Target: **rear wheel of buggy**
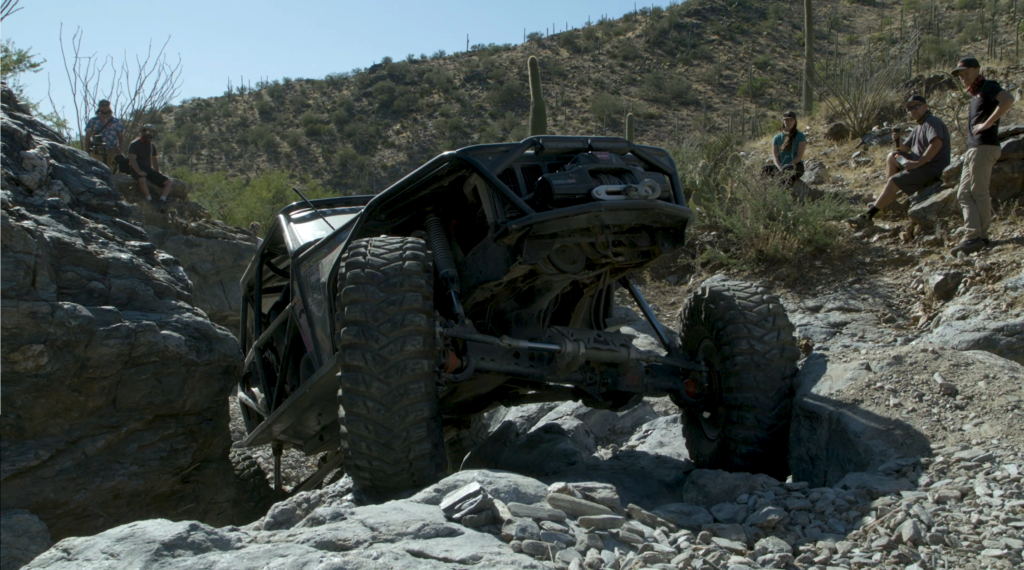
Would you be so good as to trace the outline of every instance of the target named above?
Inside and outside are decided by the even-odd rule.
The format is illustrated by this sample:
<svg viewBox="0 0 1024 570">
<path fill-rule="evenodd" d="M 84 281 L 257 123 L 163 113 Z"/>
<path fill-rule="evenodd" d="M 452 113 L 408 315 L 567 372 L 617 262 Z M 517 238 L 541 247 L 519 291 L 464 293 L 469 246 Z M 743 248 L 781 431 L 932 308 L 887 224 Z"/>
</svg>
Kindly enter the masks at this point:
<svg viewBox="0 0 1024 570">
<path fill-rule="evenodd" d="M 788 473 L 788 441 L 793 392 L 792 379 L 796 371 L 799 352 L 793 335 L 794 329 L 777 297 L 765 287 L 737 280 L 713 279 L 702 285 L 685 304 L 681 313 L 681 347 L 690 358 L 708 367 L 707 381 L 700 395 L 702 406 L 683 406 L 683 433 L 691 460 L 700 468 L 765 473 L 784 480 Z"/>
<path fill-rule="evenodd" d="M 432 291 L 434 278 L 431 258 L 424 241 L 417 237 L 384 237 L 355 240 L 344 254 L 338 279 L 337 328 L 340 332 L 339 347 L 341 370 L 339 377 L 342 435 L 342 446 L 345 453 L 345 468 L 362 491 L 375 498 L 387 499 L 435 482 L 445 473 L 446 457 L 437 403 Z"/>
</svg>

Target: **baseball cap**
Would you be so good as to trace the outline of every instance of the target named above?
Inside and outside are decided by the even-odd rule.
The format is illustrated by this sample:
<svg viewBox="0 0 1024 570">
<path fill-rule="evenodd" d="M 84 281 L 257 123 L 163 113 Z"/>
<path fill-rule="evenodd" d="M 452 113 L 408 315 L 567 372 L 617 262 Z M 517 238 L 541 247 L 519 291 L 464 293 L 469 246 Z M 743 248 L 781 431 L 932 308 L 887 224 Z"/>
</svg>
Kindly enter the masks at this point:
<svg viewBox="0 0 1024 570">
<path fill-rule="evenodd" d="M 791 118 L 795 120 L 797 119 L 795 112 L 791 111 L 786 111 L 788 112 L 783 113 L 782 117 L 785 118 Z"/>
<path fill-rule="evenodd" d="M 950 74 L 954 76 L 957 76 L 963 71 L 970 68 L 980 68 L 980 64 L 976 58 L 970 57 L 966 57 L 959 60 L 955 69 Z"/>
<path fill-rule="evenodd" d="M 913 104 L 918 103 L 927 105 L 927 102 L 924 96 L 916 94 L 909 97 L 905 103 L 905 106 L 909 106 Z"/>
</svg>

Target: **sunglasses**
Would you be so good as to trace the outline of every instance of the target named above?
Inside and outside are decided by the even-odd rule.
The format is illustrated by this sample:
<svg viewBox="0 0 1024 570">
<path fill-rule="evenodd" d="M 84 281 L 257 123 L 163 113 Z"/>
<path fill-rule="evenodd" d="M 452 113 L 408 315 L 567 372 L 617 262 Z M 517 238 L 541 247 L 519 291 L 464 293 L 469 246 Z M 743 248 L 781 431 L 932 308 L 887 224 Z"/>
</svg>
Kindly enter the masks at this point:
<svg viewBox="0 0 1024 570">
<path fill-rule="evenodd" d="M 916 104 L 916 105 L 909 106 L 907 107 L 908 111 L 913 111 L 918 109 L 922 107 L 924 105 L 920 104 Z"/>
<path fill-rule="evenodd" d="M 108 115 L 112 114 L 112 111 L 110 110 L 105 111 L 99 110 L 101 111 L 97 111 L 97 114 L 104 115 Z"/>
</svg>

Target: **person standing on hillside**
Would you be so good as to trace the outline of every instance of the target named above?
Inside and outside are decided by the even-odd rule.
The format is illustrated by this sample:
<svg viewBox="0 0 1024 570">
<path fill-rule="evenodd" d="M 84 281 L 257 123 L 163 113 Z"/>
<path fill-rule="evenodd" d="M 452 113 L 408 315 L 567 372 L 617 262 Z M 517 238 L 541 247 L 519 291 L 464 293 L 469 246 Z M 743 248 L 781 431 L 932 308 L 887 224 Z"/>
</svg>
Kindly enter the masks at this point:
<svg viewBox="0 0 1024 570">
<path fill-rule="evenodd" d="M 866 212 L 847 220 L 850 225 L 858 229 L 872 225 L 874 216 L 893 202 L 899 190 L 911 196 L 940 181 L 942 172 L 950 164 L 951 158 L 950 134 L 943 121 L 930 112 L 926 99 L 920 95 L 913 95 L 906 101 L 906 108 L 917 124 L 912 130 L 909 138 L 901 142 L 898 130 L 894 129 L 892 133 L 897 149 L 887 155 L 887 181 L 881 193 Z"/>
<path fill-rule="evenodd" d="M 989 245 L 988 232 L 991 222 L 991 200 L 989 190 L 992 168 L 1002 154 L 998 139 L 999 118 L 1013 106 L 1014 98 L 995 81 L 988 80 L 982 75 L 978 59 L 967 57 L 960 60 L 951 74 L 959 78 L 971 98 L 969 114 L 967 147 L 957 197 L 962 209 L 967 234 L 962 242 L 950 251 L 955 255 L 960 252 L 967 254 L 978 251 Z"/>
<path fill-rule="evenodd" d="M 806 149 L 807 142 L 806 135 L 797 129 L 796 113 L 791 110 L 783 114 L 783 132 L 776 135 L 772 141 L 773 164 L 764 166 L 761 174 L 773 177 L 781 173 L 785 173 L 785 183 L 787 187 L 791 187 L 797 179 L 801 177 L 805 171 L 804 165 L 802 160 Z"/>
<path fill-rule="evenodd" d="M 156 146 L 152 142 L 157 132 L 153 125 L 147 124 L 142 127 L 140 136 L 129 145 L 128 152 L 128 158 L 131 170 L 131 175 L 137 180 L 140 191 L 148 203 L 152 204 L 152 198 L 149 192 L 147 181 L 148 180 L 161 187 L 160 206 L 161 212 L 165 210 L 167 197 L 171 191 L 172 183 L 170 178 L 160 173 Z"/>
<path fill-rule="evenodd" d="M 119 119 L 114 117 L 109 101 L 104 99 L 98 102 L 96 115 L 88 121 L 83 146 L 91 156 L 107 165 L 114 172 L 116 165 L 116 158 L 122 156 L 122 150 L 125 128 Z"/>
</svg>

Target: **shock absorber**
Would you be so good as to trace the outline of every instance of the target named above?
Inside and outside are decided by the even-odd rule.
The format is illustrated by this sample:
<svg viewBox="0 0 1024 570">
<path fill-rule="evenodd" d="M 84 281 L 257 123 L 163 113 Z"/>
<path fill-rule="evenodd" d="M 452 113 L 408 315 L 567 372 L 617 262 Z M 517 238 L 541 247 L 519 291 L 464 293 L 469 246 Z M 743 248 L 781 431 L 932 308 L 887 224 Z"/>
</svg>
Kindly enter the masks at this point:
<svg viewBox="0 0 1024 570">
<path fill-rule="evenodd" d="M 455 263 L 453 253 L 441 220 L 437 216 L 429 215 L 425 222 L 428 243 L 433 253 L 434 262 L 441 282 L 447 289 L 447 294 L 451 299 L 454 312 L 459 323 L 465 322 L 465 315 L 459 299 L 460 289 L 460 282 L 458 273 Z"/>
</svg>

